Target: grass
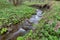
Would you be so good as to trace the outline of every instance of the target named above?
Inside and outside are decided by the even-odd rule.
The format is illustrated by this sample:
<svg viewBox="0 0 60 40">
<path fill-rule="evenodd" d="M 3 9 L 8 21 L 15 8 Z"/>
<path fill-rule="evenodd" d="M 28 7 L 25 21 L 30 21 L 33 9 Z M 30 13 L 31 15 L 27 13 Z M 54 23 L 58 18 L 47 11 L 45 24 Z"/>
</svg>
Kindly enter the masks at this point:
<svg viewBox="0 0 60 40">
<path fill-rule="evenodd" d="M 11 4 L 7 2 L 5 1 L 7 0 L 4 0 L 0 1 L 1 4 L 0 5 L 1 5 L 0 8 L 0 25 L 4 24 L 3 23 L 4 20 L 4 22 L 9 20 L 10 22 L 10 17 L 15 15 L 17 18 L 12 17 L 14 18 L 11 19 L 17 19 L 18 17 L 19 20 L 23 19 L 23 17 L 29 18 L 31 15 L 35 13 L 35 9 L 31 7 L 25 6 L 27 5 L 22 5 L 16 6 L 16 7 Z M 9 23 L 8 22 L 8 24 L 9 24 Z"/>
<path fill-rule="evenodd" d="M 54 29 L 58 21 L 60 21 L 60 5 L 59 6 L 60 2 L 57 1 L 54 1 L 54 4 L 52 5 L 52 9 L 50 9 L 49 11 L 44 12 L 45 14 L 42 19 L 40 20 L 38 25 L 34 25 L 37 26 L 37 28 L 35 32 L 31 32 L 27 34 L 27 36 L 25 36 L 25 39 L 29 40 L 29 39 L 32 39 L 32 40 L 60 40 L 60 36 L 59 36 L 60 35 L 60 29 L 59 29 L 56 31 Z M 29 34 L 31 34 L 30 36 L 28 36 Z M 50 24 L 49 21 L 50 21 Z M 51 23 L 53 23 L 51 24 Z M 28 37 L 27 36 L 28 36 Z M 28 38 L 28 39 L 27 39 Z"/>
<path fill-rule="evenodd" d="M 7 28 L 2 28 L 1 30 L 0 28 L 0 33 L 1 35 L 5 33 L 7 30 Z"/>
<path fill-rule="evenodd" d="M 5 0 L 1 0 L 0 3 L 0 26 L 1 26 L 3 27 L 0 27 L 1 31 L 0 29 L 1 32 L 0 33 L 1 34 L 2 31 L 2 34 L 6 32 L 7 31 L 2 30 L 3 29 L 10 25 L 11 24 L 15 24 L 19 22 L 21 22 L 21 20 L 25 20 L 23 19 L 31 17 L 32 14 L 35 14 L 36 9 L 25 5 L 23 4 L 24 5 L 15 6 L 9 3 Z M 3 26 L 1 25 L 5 25 Z"/>
<path fill-rule="evenodd" d="M 36 40 L 60 40 L 60 35 L 59 37 L 60 33 L 60 30 L 57 30 L 57 33 L 54 29 L 54 27 L 55 27 L 57 23 L 55 22 L 60 21 L 60 2 L 56 1 L 54 1 L 54 5 L 52 5 L 52 9 L 51 9 L 47 12 L 48 11 L 44 12 L 45 14 L 41 20 L 40 20 L 38 25 L 34 25 L 38 27 L 37 28 L 33 33 L 33 31 L 29 31 L 31 32 L 22 37 L 17 37 L 17 40 L 26 40 L 24 39 L 29 40 L 29 39 Z M 21 20 L 21 17 L 22 19 L 26 17 L 27 18 L 29 18 L 34 12 L 35 14 L 35 8 L 30 7 L 26 6 L 28 5 L 27 3 L 23 5 L 17 6 L 16 7 L 12 5 L 11 4 L 6 2 L 6 0 L 2 0 L 1 2 L 0 0 L 0 6 L 1 4 L 0 9 L 0 25 L 1 25 L 5 23 L 7 23 L 8 24 L 12 22 L 13 24 L 17 24 L 16 23 L 20 21 L 18 20 Z M 1 33 L 5 32 L 4 29 L 4 27 L 1 32 Z M 51 23 L 53 24 L 49 24 L 48 21 L 49 21 L 52 20 Z M 29 3 L 29 5 L 33 4 L 36 4 L 34 3 Z M 45 3 L 40 3 L 43 4 Z M 40 4 L 39 2 L 38 4 Z M 3 21 L 4 21 L 4 22 L 3 23 Z M 48 23 L 48 24 L 47 25 L 47 23 Z"/>
</svg>

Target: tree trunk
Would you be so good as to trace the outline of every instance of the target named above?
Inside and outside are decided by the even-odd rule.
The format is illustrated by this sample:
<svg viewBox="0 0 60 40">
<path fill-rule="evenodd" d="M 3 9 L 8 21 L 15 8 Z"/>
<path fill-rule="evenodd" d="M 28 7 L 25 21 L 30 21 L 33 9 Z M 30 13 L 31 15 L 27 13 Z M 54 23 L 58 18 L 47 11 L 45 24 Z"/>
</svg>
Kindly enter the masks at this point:
<svg viewBox="0 0 60 40">
<path fill-rule="evenodd" d="M 15 6 L 16 6 L 20 4 L 22 4 L 22 0 L 9 0 L 7 1 L 11 3 Z"/>
</svg>

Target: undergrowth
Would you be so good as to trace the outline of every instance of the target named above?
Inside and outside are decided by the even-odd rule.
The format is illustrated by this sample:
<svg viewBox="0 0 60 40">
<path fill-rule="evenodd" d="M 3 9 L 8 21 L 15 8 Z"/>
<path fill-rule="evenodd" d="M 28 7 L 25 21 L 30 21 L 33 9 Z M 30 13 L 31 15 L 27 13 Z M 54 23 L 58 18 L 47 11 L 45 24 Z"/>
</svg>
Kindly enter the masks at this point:
<svg viewBox="0 0 60 40">
<path fill-rule="evenodd" d="M 57 21 L 60 21 L 60 16 L 59 15 L 60 15 L 60 5 L 59 4 L 60 2 L 57 2 L 55 1 L 55 2 L 52 8 L 53 8 L 48 11 L 48 12 L 45 12 L 45 15 L 43 17 L 42 20 L 41 19 L 38 25 L 34 25 L 37 26 L 37 29 L 34 32 L 33 31 L 29 33 L 25 36 L 25 38 L 24 37 L 21 37 L 22 38 L 22 40 L 24 39 L 24 40 L 29 40 L 30 39 L 30 40 L 60 40 L 60 36 L 59 35 L 60 35 L 60 29 L 59 29 L 56 31 L 54 29 L 57 23 Z M 49 24 L 48 21 L 53 20 L 53 21 L 51 21 L 52 24 Z M 17 40 L 21 40 L 20 37 L 17 37 Z M 31 34 L 30 36 L 27 35 Z M 46 22 L 47 22 L 47 23 Z"/>
</svg>

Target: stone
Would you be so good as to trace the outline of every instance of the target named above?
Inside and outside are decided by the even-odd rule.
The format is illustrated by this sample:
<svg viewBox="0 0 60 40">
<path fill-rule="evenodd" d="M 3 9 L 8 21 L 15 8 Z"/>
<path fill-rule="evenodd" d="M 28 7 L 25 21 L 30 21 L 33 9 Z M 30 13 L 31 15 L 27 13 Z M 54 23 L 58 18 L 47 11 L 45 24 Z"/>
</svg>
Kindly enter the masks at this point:
<svg viewBox="0 0 60 40">
<path fill-rule="evenodd" d="M 32 26 L 25 26 L 21 28 L 25 29 L 27 32 L 27 30 L 31 30 L 32 28 Z"/>
<path fill-rule="evenodd" d="M 13 35 L 17 35 L 17 34 L 21 35 L 25 35 L 26 34 L 26 30 L 25 30 L 22 28 L 20 28 L 17 32 L 13 33 Z"/>
</svg>

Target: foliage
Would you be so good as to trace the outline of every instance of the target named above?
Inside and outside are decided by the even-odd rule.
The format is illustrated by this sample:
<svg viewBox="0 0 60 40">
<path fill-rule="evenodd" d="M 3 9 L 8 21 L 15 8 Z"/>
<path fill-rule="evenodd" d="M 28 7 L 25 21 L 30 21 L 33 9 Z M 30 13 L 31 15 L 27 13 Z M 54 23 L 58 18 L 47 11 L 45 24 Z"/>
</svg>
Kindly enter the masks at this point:
<svg viewBox="0 0 60 40">
<path fill-rule="evenodd" d="M 24 40 L 24 38 L 22 37 L 18 37 L 17 40 Z"/>
<path fill-rule="evenodd" d="M 5 33 L 7 30 L 7 28 L 4 28 L 0 29 L 0 35 Z"/>
<path fill-rule="evenodd" d="M 51 24 L 44 24 L 43 27 L 41 27 L 34 32 L 31 31 L 23 37 L 22 38 L 26 39 L 30 37 L 33 39 L 31 40 L 40 40 L 38 39 L 43 40 L 60 40 L 59 36 L 60 38 L 59 34 L 60 36 L 60 30 L 56 31 L 54 29 L 55 25 L 56 27 L 56 22 L 54 22 L 50 25 Z"/>
<path fill-rule="evenodd" d="M 17 6 L 16 7 L 12 5 L 7 2 L 5 1 L 7 0 L 2 0 L 1 2 L 0 0 L 1 4 L 0 2 L 1 6 L 0 7 L 0 24 L 1 26 L 4 22 L 4 25 L 6 23 L 8 25 L 10 23 L 16 24 L 17 23 L 23 19 L 24 21 L 24 18 L 28 18 L 33 14 L 35 14 L 35 9 L 31 7 L 25 5 L 21 5 Z M 12 15 L 12 16 L 11 17 L 11 15 Z M 13 19 L 10 19 L 11 18 Z M 8 20 L 9 20 L 9 21 L 8 22 Z"/>
<path fill-rule="evenodd" d="M 6 0 L 0 0 L 0 4 L 1 6 L 0 6 L 0 25 L 2 25 L 2 24 L 9 24 L 9 23 L 15 24 L 18 23 L 20 20 L 22 20 L 23 18 L 29 18 L 32 14 L 35 13 L 35 9 L 31 7 L 27 6 L 28 4 L 26 3 L 26 5 L 24 4 L 25 5 L 17 6 L 16 7 L 12 5 L 7 2 L 6 2 Z M 56 23 L 54 22 L 52 23 L 52 25 L 49 24 L 47 24 L 46 23 L 44 25 L 45 19 L 42 20 L 41 23 L 38 24 L 37 26 L 37 30 L 33 32 L 31 31 L 29 33 L 22 37 L 18 37 L 17 40 L 25 40 L 25 39 L 29 38 L 29 37 L 32 38 L 32 40 L 60 40 L 60 36 L 59 35 L 60 35 L 60 29 L 58 31 L 54 31 L 54 27 L 55 27 Z M 49 21 L 50 19 L 56 20 L 56 19 L 60 21 L 60 15 L 59 14 L 60 13 L 60 2 L 56 2 L 52 9 L 50 12 L 46 12 L 45 16 L 44 17 L 46 17 L 46 20 L 48 19 Z M 0 29 L 0 34 L 2 34 L 5 33 L 7 31 L 7 28 L 2 28 L 2 29 Z M 33 3 L 29 4 L 30 6 Z M 40 26 L 38 27 L 38 26 Z M 34 3 L 33 4 L 34 4 Z M 47 15 L 48 15 L 48 16 Z M 41 24 L 42 24 L 42 25 Z"/>
<path fill-rule="evenodd" d="M 60 33 L 60 29 L 56 31 L 54 29 L 55 25 L 56 27 L 56 22 L 59 21 L 60 21 L 60 10 L 59 12 L 60 8 L 60 5 L 59 4 L 60 2 L 57 2 L 56 2 L 53 7 L 52 10 L 51 10 L 47 12 L 46 13 L 43 17 L 42 21 L 41 19 L 40 22 L 37 26 L 37 30 L 36 31 L 31 33 L 31 36 L 26 35 L 25 38 L 26 39 L 30 37 L 33 39 L 31 40 L 60 40 L 60 35 L 59 37 Z M 52 18 L 53 22 L 50 26 L 50 24 L 46 24 L 45 21 L 46 20 L 51 20 Z M 45 20 L 44 18 L 45 16 Z M 47 17 L 47 15 L 48 15 L 48 16 Z M 57 16 L 58 16 L 58 17 L 57 18 Z M 56 21 L 56 19 L 57 19 L 57 20 Z"/>
<path fill-rule="evenodd" d="M 27 35 L 20 37 L 22 36 L 17 37 L 17 40 L 24 40 L 28 39 L 29 36 L 32 36 L 32 32 L 33 33 L 31 29 L 30 32 L 26 34 Z"/>
</svg>

